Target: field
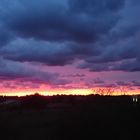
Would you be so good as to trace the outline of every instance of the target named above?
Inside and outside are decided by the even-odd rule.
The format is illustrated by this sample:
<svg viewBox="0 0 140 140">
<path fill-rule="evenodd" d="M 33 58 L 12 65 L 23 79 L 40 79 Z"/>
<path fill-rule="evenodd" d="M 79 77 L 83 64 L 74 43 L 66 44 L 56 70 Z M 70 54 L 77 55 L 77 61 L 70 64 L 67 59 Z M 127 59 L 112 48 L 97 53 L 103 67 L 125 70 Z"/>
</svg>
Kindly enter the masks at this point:
<svg viewBox="0 0 140 140">
<path fill-rule="evenodd" d="M 131 96 L 101 96 L 97 95 L 83 96 L 59 96 L 47 97 L 36 95 L 19 98 L 17 97 L 1 97 L 0 112 L 0 136 L 2 140 L 64 140 L 79 140 L 83 139 L 88 140 L 97 140 L 101 139 L 114 140 L 132 140 L 139 139 L 140 121 L 140 102 L 134 103 Z"/>
</svg>

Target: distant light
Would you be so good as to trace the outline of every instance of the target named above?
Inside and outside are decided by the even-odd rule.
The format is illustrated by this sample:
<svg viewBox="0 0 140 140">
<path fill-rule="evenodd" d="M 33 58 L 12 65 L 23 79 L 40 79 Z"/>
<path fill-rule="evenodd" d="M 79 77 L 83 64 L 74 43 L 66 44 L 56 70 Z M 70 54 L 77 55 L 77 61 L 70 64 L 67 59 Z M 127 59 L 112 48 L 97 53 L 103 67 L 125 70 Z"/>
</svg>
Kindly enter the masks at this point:
<svg viewBox="0 0 140 140">
<path fill-rule="evenodd" d="M 138 98 L 137 97 L 133 97 L 133 102 L 138 102 Z"/>
</svg>

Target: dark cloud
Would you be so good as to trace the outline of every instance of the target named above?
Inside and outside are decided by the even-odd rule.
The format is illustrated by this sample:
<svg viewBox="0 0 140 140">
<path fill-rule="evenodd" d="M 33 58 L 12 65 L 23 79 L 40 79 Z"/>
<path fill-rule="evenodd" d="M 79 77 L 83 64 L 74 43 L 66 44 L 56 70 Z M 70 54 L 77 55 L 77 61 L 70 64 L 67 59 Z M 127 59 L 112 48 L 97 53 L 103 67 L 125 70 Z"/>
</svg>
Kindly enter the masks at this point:
<svg viewBox="0 0 140 140">
<path fill-rule="evenodd" d="M 12 34 L 11 36 L 11 34 L 7 29 L 6 30 L 4 26 L 0 25 L 0 49 L 2 47 L 11 41 L 14 37 Z"/>
<path fill-rule="evenodd" d="M 95 72 L 110 71 L 122 71 L 131 72 L 135 72 L 140 71 L 140 61 L 133 59 L 129 59 L 127 60 L 123 60 L 115 62 L 97 63 L 92 63 L 94 64 L 86 62 L 85 62 L 78 65 L 78 68 L 85 69 L 85 68 L 90 70 L 91 71 Z"/>
<path fill-rule="evenodd" d="M 92 63 L 94 64 L 85 62 L 84 63 L 80 63 L 78 66 L 78 68 L 85 69 L 89 69 L 90 71 L 97 72 L 106 71 L 110 71 L 110 69 L 109 64 L 103 63 L 94 63 L 96 64 Z"/>
<path fill-rule="evenodd" d="M 94 78 L 94 83 L 97 84 L 102 84 L 106 82 L 100 79 L 101 78 L 96 78 L 95 80 Z"/>
<path fill-rule="evenodd" d="M 138 81 L 132 81 L 132 85 L 138 87 L 140 87 L 140 82 Z"/>
<path fill-rule="evenodd" d="M 83 13 L 84 11 L 84 13 L 93 14 L 97 14 L 102 16 L 102 15 L 107 13 L 111 11 L 111 12 L 119 10 L 123 6 L 125 1 L 123 0 L 105 0 L 107 1 L 102 0 L 98 1 L 99 0 L 87 0 L 89 1 L 85 0 L 71 0 L 70 3 L 70 4 L 74 11 Z"/>
<path fill-rule="evenodd" d="M 73 77 L 77 78 L 78 77 L 79 78 L 87 76 L 84 74 L 80 74 L 76 73 L 78 74 L 74 74 L 62 75 L 62 77 Z"/>
<path fill-rule="evenodd" d="M 122 81 L 118 81 L 115 83 L 119 86 L 131 86 L 131 83 L 129 82 Z"/>
<path fill-rule="evenodd" d="M 12 60 L 24 62 L 24 61 L 33 62 L 40 62 L 45 64 L 54 66 L 58 65 L 62 66 L 67 64 L 71 64 L 73 61 L 77 59 L 81 59 L 85 58 L 90 55 L 94 54 L 95 56 L 99 54 L 100 52 L 99 48 L 92 48 L 91 44 L 86 45 L 74 43 L 67 42 L 63 43 L 52 43 L 45 41 L 37 41 L 33 39 L 24 39 L 18 38 L 18 39 L 13 41 L 1 49 L 0 50 L 0 54 L 3 55 L 4 58 Z"/>
<path fill-rule="evenodd" d="M 11 43 L 0 50 L 1 55 L 3 55 L 5 59 L 10 59 L 23 62 L 26 61 L 31 61 L 44 63 L 48 65 L 63 65 L 71 63 L 74 59 L 74 55 L 70 49 L 70 48 L 66 46 L 68 45 L 64 43 L 60 44 L 47 42 L 43 41 L 39 41 L 39 42 L 32 39 L 26 40 L 22 39 L 18 39 L 12 42 Z"/>
<path fill-rule="evenodd" d="M 139 16 L 140 8 L 140 3 L 136 0 L 86 0 L 45 0 L 15 0 L 11 1 L 5 0 L 0 0 L 0 55 L 5 64 L 0 70 L 0 75 L 4 77 L 26 77 L 38 79 L 49 79 L 54 82 L 56 77 L 52 78 L 51 74 L 47 74 L 40 71 L 38 73 L 33 69 L 27 70 L 24 68 L 25 62 L 37 62 L 52 66 L 63 66 L 77 62 L 83 60 L 77 67 L 82 69 L 86 68 L 92 71 L 98 72 L 105 71 L 129 71 L 131 72 L 140 71 L 140 46 L 139 48 L 140 43 L 139 39 L 140 33 L 140 20 Z M 68 81 L 62 80 L 56 83 L 67 83 Z M 2 61 L 0 65 L 4 65 Z M 38 77 L 34 75 L 39 75 Z"/>
<path fill-rule="evenodd" d="M 131 88 L 136 87 L 140 87 L 140 82 L 138 81 L 128 81 L 130 82 L 122 81 L 117 81 L 116 84 L 117 86 L 122 87 L 124 86 L 125 87 Z"/>
<path fill-rule="evenodd" d="M 1 58 L 0 61 L 0 79 L 5 80 L 16 80 L 31 81 L 35 83 L 47 83 L 57 85 L 61 84 L 63 85 L 68 83 L 71 81 L 61 79 L 60 77 L 59 79 L 59 74 L 55 73 L 52 73 L 40 70 L 23 63 L 16 62 L 9 60 L 5 60 Z"/>
<path fill-rule="evenodd" d="M 55 0 L 47 0 L 49 1 L 42 0 L 38 2 L 37 0 L 33 1 L 21 0 L 14 0 L 14 3 L 7 1 L 4 4 L 3 0 L 1 2 L 2 7 L 0 11 L 4 11 L 8 6 L 8 9 L 3 17 L 3 21 L 7 26 L 11 30 L 18 35 L 27 38 L 33 38 L 46 40 L 51 41 L 63 41 L 70 40 L 74 41 L 83 42 L 94 41 L 102 35 L 107 33 L 115 25 L 118 20 L 118 12 L 124 4 L 124 0 L 113 1 L 109 0 L 98 2 L 98 0 L 92 0 L 94 1 L 88 0 L 89 1 L 81 0 L 83 1 L 75 0 L 63 0 L 59 2 Z"/>
<path fill-rule="evenodd" d="M 136 60 L 128 61 L 130 60 L 123 62 L 119 64 L 118 64 L 111 69 L 114 70 L 118 70 L 132 72 L 140 71 L 140 61 Z"/>
</svg>

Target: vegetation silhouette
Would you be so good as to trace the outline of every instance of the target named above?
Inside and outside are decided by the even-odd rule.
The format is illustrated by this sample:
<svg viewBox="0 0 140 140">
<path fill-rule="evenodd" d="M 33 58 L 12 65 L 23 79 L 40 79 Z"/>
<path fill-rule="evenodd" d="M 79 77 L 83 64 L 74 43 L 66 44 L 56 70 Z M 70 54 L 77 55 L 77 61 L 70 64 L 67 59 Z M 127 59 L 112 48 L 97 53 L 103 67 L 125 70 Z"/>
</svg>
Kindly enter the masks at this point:
<svg viewBox="0 0 140 140">
<path fill-rule="evenodd" d="M 134 140 L 139 138 L 140 120 L 139 122 L 140 114 L 140 104 L 139 99 L 138 101 L 134 103 L 133 97 L 124 95 L 125 96 L 103 96 L 99 95 L 77 96 L 70 95 L 68 96 L 64 95 L 56 96 L 43 96 L 36 93 L 36 94 L 30 96 L 20 97 L 0 97 L 0 125 L 1 139 L 8 140 L 26 140 L 30 139 L 37 140 L 72 140 L 89 139 L 126 140 Z M 140 97 L 136 95 L 137 99 Z"/>
</svg>

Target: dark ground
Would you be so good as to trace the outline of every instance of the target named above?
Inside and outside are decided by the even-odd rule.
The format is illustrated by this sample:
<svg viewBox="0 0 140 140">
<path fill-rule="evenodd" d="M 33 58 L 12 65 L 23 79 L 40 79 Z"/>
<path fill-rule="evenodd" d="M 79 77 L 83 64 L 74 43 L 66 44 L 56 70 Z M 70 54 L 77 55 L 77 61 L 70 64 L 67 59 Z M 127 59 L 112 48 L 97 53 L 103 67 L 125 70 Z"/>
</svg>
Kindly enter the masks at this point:
<svg viewBox="0 0 140 140">
<path fill-rule="evenodd" d="M 12 97 L 1 97 L 0 112 L 0 140 L 82 140 L 80 139 L 89 140 L 97 140 L 101 139 L 106 140 L 131 140 L 140 139 L 140 102 L 134 103 L 132 102 L 132 98 L 129 96 L 121 96 L 117 97 L 105 96 L 64 96 L 44 97 L 37 95 L 33 96 L 23 97 L 22 98 Z M 13 100 L 16 101 L 9 104 L 2 104 L 7 100 Z"/>
</svg>

